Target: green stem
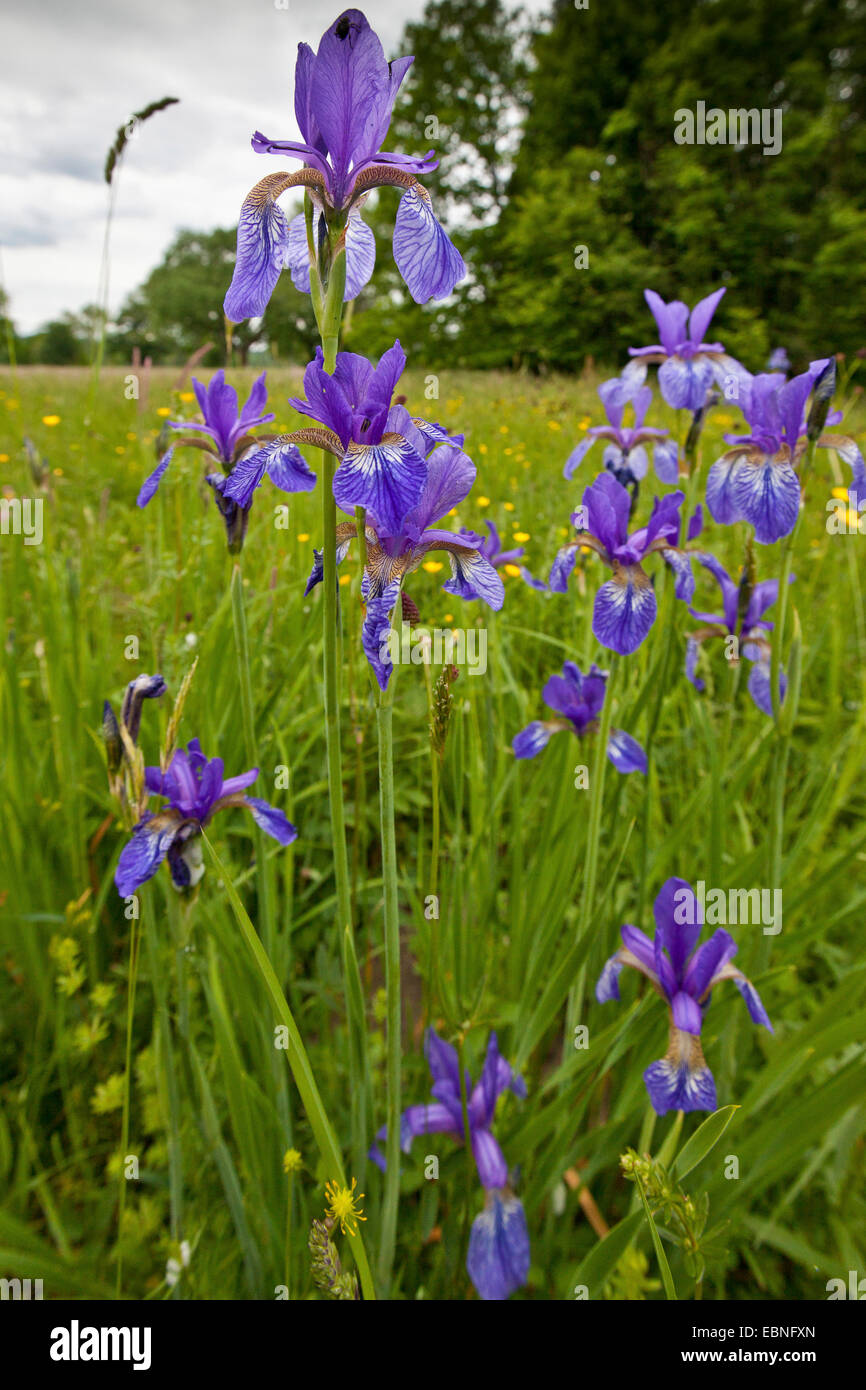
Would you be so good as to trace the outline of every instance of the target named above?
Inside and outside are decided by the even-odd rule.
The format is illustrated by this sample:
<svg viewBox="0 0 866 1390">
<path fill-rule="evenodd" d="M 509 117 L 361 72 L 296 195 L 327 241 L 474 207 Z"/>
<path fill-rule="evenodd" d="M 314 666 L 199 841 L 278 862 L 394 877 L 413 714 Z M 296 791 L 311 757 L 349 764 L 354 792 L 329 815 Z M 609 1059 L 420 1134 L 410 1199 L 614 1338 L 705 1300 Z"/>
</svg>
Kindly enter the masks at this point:
<svg viewBox="0 0 866 1390">
<path fill-rule="evenodd" d="M 334 1131 L 323 1105 L 307 1053 L 290 1007 L 265 950 L 231 880 L 227 867 L 221 861 L 204 830 L 202 836 L 224 886 L 237 922 L 281 1024 L 286 1028 L 289 1041 L 287 1052 L 289 1064 L 326 1170 L 326 1179 L 336 1182 L 342 1187 L 347 1186 L 342 1160 Z M 372 1300 L 376 1297 L 362 1236 L 359 1231 L 349 1237 L 365 1299 Z"/>
<path fill-rule="evenodd" d="M 240 692 L 245 755 L 251 767 L 258 765 L 248 632 L 247 628 L 241 563 L 237 559 L 233 565 L 231 579 L 232 610 Z M 273 908 L 265 834 L 260 828 L 255 827 L 255 845 L 258 915 L 262 929 L 267 933 L 265 940 L 266 948 L 272 953 L 274 948 L 273 932 L 275 919 Z"/>
<path fill-rule="evenodd" d="M 590 807 L 581 891 L 581 901 L 576 940 L 580 941 L 590 924 L 593 912 L 598 863 L 598 855 L 606 769 L 608 763 L 607 750 L 612 722 L 613 700 L 612 692 L 616 674 L 618 658 L 612 655 L 599 728 L 597 733 L 592 775 Z M 566 1014 L 565 1057 L 570 1055 L 574 1026 L 582 1004 L 583 974 L 582 969 L 578 981 L 570 992 Z"/>
<path fill-rule="evenodd" d="M 129 968 L 127 1001 L 123 1108 L 122 1112 L 119 1193 L 117 1222 L 118 1238 L 118 1253 L 116 1279 L 116 1299 L 122 1298 L 122 1270 L 123 1262 L 122 1229 L 125 1206 L 127 1179 L 125 1173 L 125 1163 L 129 1142 L 131 1091 L 132 1039 L 140 944 L 140 932 L 138 928 L 138 918 L 132 918 L 130 925 Z"/>
<path fill-rule="evenodd" d="M 394 662 L 387 688 L 381 692 L 377 716 L 379 748 L 380 814 L 384 907 L 384 932 L 386 987 L 387 1047 L 387 1114 L 386 1163 L 378 1271 L 380 1286 L 386 1294 L 390 1285 L 395 1250 L 400 1178 L 400 1147 L 402 1026 L 399 913 L 394 806 L 393 710 L 394 690 L 398 666 Z M 400 604 L 399 592 L 395 603 Z"/>
</svg>

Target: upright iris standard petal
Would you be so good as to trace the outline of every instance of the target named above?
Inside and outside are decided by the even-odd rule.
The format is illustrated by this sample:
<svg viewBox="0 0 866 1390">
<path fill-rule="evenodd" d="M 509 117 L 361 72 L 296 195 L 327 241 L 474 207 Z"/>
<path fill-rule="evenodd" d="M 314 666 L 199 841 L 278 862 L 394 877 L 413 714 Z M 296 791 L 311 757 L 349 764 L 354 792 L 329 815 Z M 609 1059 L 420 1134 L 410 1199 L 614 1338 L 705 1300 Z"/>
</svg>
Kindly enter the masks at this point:
<svg viewBox="0 0 866 1390">
<path fill-rule="evenodd" d="M 433 212 L 429 194 L 417 184 L 403 195 L 398 206 L 393 239 L 393 252 L 396 265 L 414 300 L 418 303 L 446 298 L 466 273 L 465 263 Z"/>
<path fill-rule="evenodd" d="M 487 1193 L 484 1211 L 473 1221 L 467 1258 L 467 1271 L 481 1299 L 485 1301 L 503 1301 L 527 1282 L 530 1262 L 530 1249 L 527 1223 L 522 1203 L 506 1189 Z"/>
</svg>

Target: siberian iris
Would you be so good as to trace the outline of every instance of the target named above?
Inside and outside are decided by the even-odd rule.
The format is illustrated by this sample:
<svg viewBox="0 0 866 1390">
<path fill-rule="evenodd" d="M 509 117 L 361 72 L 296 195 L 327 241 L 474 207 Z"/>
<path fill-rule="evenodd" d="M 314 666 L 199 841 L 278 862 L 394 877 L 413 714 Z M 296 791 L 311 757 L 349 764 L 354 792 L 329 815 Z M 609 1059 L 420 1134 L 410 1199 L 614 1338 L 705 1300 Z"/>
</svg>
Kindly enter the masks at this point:
<svg viewBox="0 0 866 1390">
<path fill-rule="evenodd" d="M 508 1170 L 504 1155 L 491 1130 L 498 1099 L 507 1088 L 522 1099 L 526 1097 L 526 1084 L 499 1052 L 496 1034 L 491 1032 L 481 1077 L 473 1088 L 468 1071 L 465 1078 L 470 1143 L 485 1196 L 485 1209 L 473 1221 L 466 1268 L 482 1300 L 502 1300 L 526 1283 L 530 1258 L 528 1230 L 523 1205 L 508 1187 Z M 432 1027 L 425 1034 L 425 1053 L 432 1077 L 433 1101 L 409 1107 L 401 1116 L 401 1149 L 407 1154 L 416 1136 L 440 1132 L 465 1141 L 459 1060 L 454 1047 L 440 1039 Z M 370 1156 L 384 1172 L 385 1161 L 378 1147 L 374 1145 Z M 387 1137 L 387 1126 L 377 1133 L 377 1140 L 382 1141 Z"/>
<path fill-rule="evenodd" d="M 810 393 L 823 398 L 825 422 L 836 425 L 841 419 L 841 412 L 825 413 L 834 382 L 834 359 L 813 360 L 807 371 L 787 381 L 782 373 L 765 373 L 746 377 L 740 384 L 739 401 L 751 431 L 745 435 L 725 435 L 731 448 L 711 466 L 707 481 L 706 500 L 713 518 L 724 525 L 744 519 L 754 527 L 756 541 L 767 545 L 793 532 L 799 511 L 802 483 L 797 469 L 809 445 L 806 408 Z M 815 441 L 818 447 L 834 449 L 853 471 L 852 491 L 866 496 L 866 467 L 854 439 L 844 435 L 820 433 Z"/>
<path fill-rule="evenodd" d="M 406 362 L 398 341 L 385 353 L 376 368 L 363 356 L 339 352 L 333 376 L 324 370 L 321 348 L 305 372 L 306 399 L 294 399 L 291 404 L 318 424 L 281 437 L 281 442 L 313 444 L 334 454 L 340 461 L 333 480 L 334 499 L 350 516 L 358 506 L 365 511 L 366 567 L 361 586 L 367 609 L 362 635 L 365 651 L 381 688 L 386 688 L 392 666 L 382 641 L 405 576 L 419 567 L 433 549 L 448 553 L 453 577 L 443 586 L 447 592 L 466 599 L 480 598 L 496 610 L 505 601 L 502 580 L 484 556 L 479 536 L 466 537 L 433 525 L 466 498 L 476 477 L 475 465 L 462 449 L 463 435 L 450 435 L 441 425 L 411 417 L 404 406 L 391 404 L 394 388 Z M 262 454 L 247 457 L 227 484 L 227 494 L 247 506 L 261 477 Z M 354 521 L 337 525 L 338 562 L 344 558 L 358 528 Z M 306 593 L 323 579 L 322 554 L 317 551 Z"/>
<path fill-rule="evenodd" d="M 642 643 L 656 618 L 657 602 L 651 581 L 641 563 L 651 553 L 659 552 L 676 574 L 675 591 L 677 598 L 691 601 L 695 583 L 688 552 L 679 548 L 680 508 L 685 496 L 680 490 L 655 499 L 648 525 L 628 534 L 631 500 L 627 489 L 609 473 L 600 474 L 584 491 L 581 509 L 571 517 L 578 529 L 577 537 L 559 550 L 550 571 L 550 589 L 564 593 L 581 545 L 591 548 L 613 569 L 613 577 L 600 588 L 594 603 L 592 629 L 598 641 L 607 648 L 624 655 L 635 651 Z M 701 527 L 698 513 L 689 524 L 689 540 Z"/>
<path fill-rule="evenodd" d="M 685 408 L 694 414 L 704 407 L 709 389 L 715 380 L 724 387 L 727 377 L 739 378 L 744 370 L 736 360 L 727 355 L 721 343 L 703 341 L 725 289 L 721 288 L 702 300 L 690 312 L 687 304 L 677 300 L 667 303 L 654 291 L 645 289 L 644 296 L 658 326 L 660 343 L 629 349 L 633 369 L 645 375 L 647 363 L 659 362 L 658 381 L 663 400 L 674 409 Z"/>
<path fill-rule="evenodd" d="M 591 427 L 565 463 L 564 476 L 570 478 L 596 440 L 605 441 L 604 466 L 623 485 L 633 485 L 645 477 L 649 466 L 646 445 L 653 442 L 653 459 L 657 476 L 664 484 L 676 484 L 678 476 L 678 451 L 676 442 L 668 438 L 668 429 L 645 426 L 644 421 L 652 399 L 652 388 L 640 385 L 634 377 L 623 376 L 608 380 L 597 387 L 609 425 Z M 625 407 L 630 402 L 634 412 L 634 423 L 631 428 L 623 425 Z"/>
<path fill-rule="evenodd" d="M 160 460 L 157 467 L 141 487 L 137 501 L 142 509 L 152 500 L 177 448 L 190 447 L 201 449 L 220 466 L 221 471 L 207 474 L 207 481 L 214 491 L 215 499 L 225 522 L 230 551 L 236 552 L 242 548 L 247 524 L 249 503 L 241 507 L 228 491 L 227 484 L 235 467 L 252 451 L 258 454 L 265 441 L 273 442 L 267 456 L 267 470 L 272 482 L 282 490 L 289 492 L 310 491 L 315 485 L 316 479 L 297 447 L 290 443 L 272 445 L 276 436 L 252 434 L 257 427 L 274 419 L 273 413 L 263 413 L 267 398 L 264 371 L 254 384 L 244 405 L 239 412 L 236 389 L 226 382 L 224 372 L 220 369 L 207 386 L 193 378 L 193 385 L 204 422 L 169 421 L 170 429 L 185 432 Z"/>
<path fill-rule="evenodd" d="M 193 887 L 204 873 L 199 839 L 202 831 L 216 812 L 236 807 L 248 810 L 262 830 L 283 845 L 291 843 L 298 834 L 283 812 L 261 799 L 243 794 L 259 776 L 256 768 L 227 779 L 223 777 L 223 763 L 220 758 L 206 759 L 198 739 L 193 739 L 185 749 L 176 749 L 167 768 L 147 767 L 145 773 L 146 787 L 151 794 L 165 798 L 167 803 L 155 813 L 147 812 L 133 829 L 132 837 L 121 853 L 115 875 L 115 883 L 121 896 L 128 897 L 153 876 L 167 856 L 174 885 L 180 890 Z"/>
<path fill-rule="evenodd" d="M 653 903 L 656 928 L 653 942 L 640 929 L 628 924 L 621 926 L 622 946 L 607 962 L 596 987 L 596 999 L 601 1003 L 619 999 L 619 975 L 625 965 L 640 971 L 668 1004 L 670 1016 L 669 1046 L 665 1057 L 651 1064 L 644 1073 L 644 1082 L 657 1115 L 672 1110 L 716 1110 L 716 1084 L 702 1052 L 700 1031 L 713 987 L 726 980 L 732 979 L 746 1003 L 752 1021 L 774 1032 L 758 992 L 747 978 L 731 963 L 739 947 L 724 928 L 719 928 L 699 948 L 697 944 L 703 923 L 701 907 L 690 885 L 681 878 L 669 878 Z"/>
<path fill-rule="evenodd" d="M 704 683 L 696 673 L 700 645 L 709 639 L 737 637 L 740 654 L 754 663 L 748 679 L 748 688 L 754 702 L 761 711 L 769 716 L 773 714 L 771 691 L 771 648 L 765 633 L 772 630 L 774 624 L 764 619 L 764 612 L 775 603 L 778 596 L 778 580 L 774 579 L 753 583 L 746 568 L 739 582 L 734 581 L 717 559 L 712 554 L 697 552 L 696 559 L 715 576 L 721 591 L 724 611 L 721 615 L 689 609 L 691 615 L 706 625 L 688 637 L 686 656 L 686 675 L 698 691 L 704 690 Z M 784 672 L 780 670 L 779 683 L 780 702 L 784 701 L 787 684 Z"/>
<path fill-rule="evenodd" d="M 536 720 L 515 736 L 512 745 L 515 756 L 522 759 L 535 757 L 544 748 L 555 733 L 569 729 L 580 738 L 595 727 L 605 698 L 608 673 L 593 665 L 585 677 L 574 662 L 566 661 L 561 674 L 550 677 L 544 687 L 542 697 L 547 705 L 562 717 L 552 720 Z M 646 754 L 639 743 L 630 735 L 620 730 L 611 730 L 607 751 L 609 759 L 622 774 L 637 771 L 645 774 L 647 770 Z"/>
<path fill-rule="evenodd" d="M 403 189 L 397 212 L 393 240 L 394 259 L 411 295 L 418 303 L 446 297 L 466 274 L 463 260 L 433 213 L 429 192 L 417 177 L 439 166 L 433 150 L 420 157 L 382 151 L 397 93 L 414 58 L 406 57 L 387 62 L 380 42 L 360 10 L 345 11 L 325 33 L 315 54 L 308 44 L 299 44 L 295 75 L 294 109 L 301 141 L 272 140 L 256 131 L 251 142 L 256 153 L 278 154 L 302 161 L 303 168 L 292 174 L 269 174 L 250 191 L 240 213 L 236 267 L 225 301 L 225 313 L 234 323 L 263 313 L 283 268 L 288 267 L 297 290 L 310 293 L 311 254 L 318 275 L 318 259 L 333 233 L 346 258 L 345 300 L 355 297 L 372 276 L 375 260 L 375 239 L 360 213 L 368 192 L 383 185 Z M 313 205 L 310 227 L 301 213 L 289 224 L 277 200 L 291 187 L 305 186 Z"/>
</svg>

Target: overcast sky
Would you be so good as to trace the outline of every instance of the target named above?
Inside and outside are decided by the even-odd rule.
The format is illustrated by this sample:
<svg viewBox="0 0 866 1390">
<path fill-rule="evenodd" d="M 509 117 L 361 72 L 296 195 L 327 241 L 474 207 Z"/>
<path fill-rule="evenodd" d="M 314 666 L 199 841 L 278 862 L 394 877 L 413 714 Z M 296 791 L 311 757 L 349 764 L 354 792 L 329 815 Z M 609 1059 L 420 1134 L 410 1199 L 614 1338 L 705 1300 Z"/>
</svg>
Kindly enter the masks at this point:
<svg viewBox="0 0 866 1390">
<path fill-rule="evenodd" d="M 231 225 L 250 186 L 278 163 L 252 152 L 248 141 L 255 128 L 275 138 L 297 138 L 292 102 L 294 62 L 299 40 L 317 46 L 321 33 L 337 15 L 340 0 L 118 0 L 39 0 L 39 4 L 3 0 L 0 47 L 6 58 L 0 100 L 0 242 L 3 280 L 19 332 L 28 333 L 58 314 L 96 301 L 108 191 L 103 179 L 104 157 L 117 129 L 133 111 L 168 94 L 182 103 L 152 117 L 127 149 L 120 174 L 111 244 L 110 306 L 113 311 L 159 260 L 178 229 Z M 367 0 L 363 7 L 389 58 L 396 57 L 404 22 L 421 14 L 425 0 Z M 544 10 L 544 0 L 531 0 L 529 10 Z"/>
</svg>

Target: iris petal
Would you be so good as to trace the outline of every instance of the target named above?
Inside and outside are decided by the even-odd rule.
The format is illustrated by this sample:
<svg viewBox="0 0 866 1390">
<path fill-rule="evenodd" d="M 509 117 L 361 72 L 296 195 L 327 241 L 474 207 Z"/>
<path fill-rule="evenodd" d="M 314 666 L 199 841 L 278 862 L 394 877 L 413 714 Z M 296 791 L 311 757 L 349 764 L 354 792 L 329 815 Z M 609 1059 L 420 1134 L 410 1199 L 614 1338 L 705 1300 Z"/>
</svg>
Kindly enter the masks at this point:
<svg viewBox="0 0 866 1390">
<path fill-rule="evenodd" d="M 432 211 L 429 194 L 417 184 L 403 195 L 398 206 L 393 238 L 393 252 L 396 265 L 413 298 L 417 303 L 446 298 L 466 273 L 466 267 L 461 256 Z"/>
<path fill-rule="evenodd" d="M 625 656 L 637 650 L 646 637 L 655 620 L 657 609 L 657 602 L 651 582 L 639 565 L 618 567 L 612 579 L 603 584 L 596 597 L 593 610 L 592 631 L 603 646 Z"/>
<path fill-rule="evenodd" d="M 472 1224 L 466 1268 L 482 1301 L 502 1301 L 526 1283 L 529 1271 L 530 1255 L 528 1228 L 522 1203 L 512 1194 L 493 1191 L 488 1197 L 485 1209 Z"/>
</svg>

